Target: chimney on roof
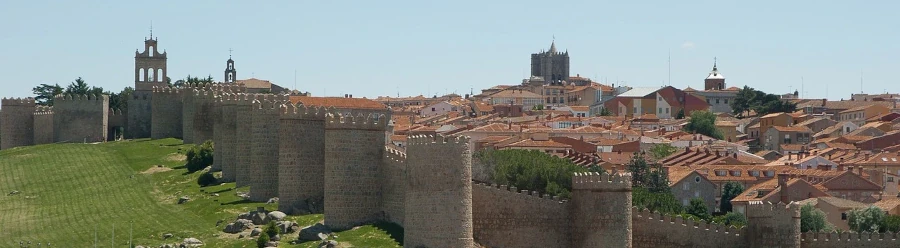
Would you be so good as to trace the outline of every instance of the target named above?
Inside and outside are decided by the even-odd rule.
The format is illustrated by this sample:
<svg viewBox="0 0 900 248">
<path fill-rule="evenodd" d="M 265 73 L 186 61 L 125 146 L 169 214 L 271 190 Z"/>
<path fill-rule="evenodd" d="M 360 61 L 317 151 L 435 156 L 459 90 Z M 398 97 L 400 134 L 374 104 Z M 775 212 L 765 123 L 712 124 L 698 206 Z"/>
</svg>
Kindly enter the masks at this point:
<svg viewBox="0 0 900 248">
<path fill-rule="evenodd" d="M 822 107 L 824 107 L 826 105 L 827 101 L 826 97 L 825 99 L 824 97 L 822 100 Z"/>
<path fill-rule="evenodd" d="M 854 166 L 847 166 L 847 171 L 853 172 L 854 168 Z"/>
<path fill-rule="evenodd" d="M 871 154 L 867 153 L 865 155 L 865 161 L 868 161 L 870 159 L 870 155 Z"/>
<path fill-rule="evenodd" d="M 862 176 L 863 168 L 862 166 L 858 166 L 857 169 L 857 174 L 861 176 Z"/>
<path fill-rule="evenodd" d="M 780 189 L 780 201 L 783 202 L 788 202 L 788 190 L 786 189 L 788 178 L 788 174 L 783 173 L 779 173 L 778 176 L 778 185 Z"/>
<path fill-rule="evenodd" d="M 738 158 L 738 154 L 739 153 L 735 152 L 732 154 L 734 159 L 737 159 Z"/>
</svg>

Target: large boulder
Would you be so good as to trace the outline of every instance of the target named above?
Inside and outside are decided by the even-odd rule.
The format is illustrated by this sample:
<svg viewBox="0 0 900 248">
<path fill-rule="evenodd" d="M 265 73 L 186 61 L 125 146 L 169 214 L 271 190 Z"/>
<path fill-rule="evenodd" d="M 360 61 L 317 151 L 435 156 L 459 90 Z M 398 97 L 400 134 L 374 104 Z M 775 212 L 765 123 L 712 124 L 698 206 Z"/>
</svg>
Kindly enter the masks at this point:
<svg viewBox="0 0 900 248">
<path fill-rule="evenodd" d="M 249 213 L 250 220 L 252 220 L 253 224 L 258 225 L 264 225 L 268 223 L 269 222 L 268 215 L 267 216 L 268 212 L 262 207 L 258 207 L 256 211 L 253 211 Z"/>
<path fill-rule="evenodd" d="M 177 204 L 183 204 L 189 201 L 190 199 L 189 197 L 183 196 L 179 198 Z"/>
<path fill-rule="evenodd" d="M 259 236 L 262 232 L 263 230 L 260 228 L 256 228 L 252 229 L 252 230 L 250 234 L 250 237 L 254 237 Z"/>
<path fill-rule="evenodd" d="M 266 243 L 265 247 L 276 247 L 278 246 L 278 242 L 274 241 L 270 241 Z"/>
<path fill-rule="evenodd" d="M 289 233 L 293 233 L 299 231 L 300 229 L 299 225 L 295 222 L 291 221 L 281 221 L 277 222 L 276 226 L 280 231 L 281 233 L 285 233 L 285 234 Z"/>
<path fill-rule="evenodd" d="M 199 239 L 193 238 L 185 238 L 182 243 L 182 245 L 189 247 L 194 247 L 201 246 L 204 244 Z"/>
<path fill-rule="evenodd" d="M 252 228 L 254 225 L 252 221 L 244 219 L 239 219 L 234 221 L 234 222 L 227 225 L 226 226 L 223 231 L 227 233 L 239 233 L 245 230 Z"/>
<path fill-rule="evenodd" d="M 310 226 L 304 228 L 300 230 L 299 234 L 298 239 L 302 241 L 318 241 L 322 240 L 318 234 L 328 234 L 332 233 L 330 228 L 318 222 L 317 224 Z"/>
<path fill-rule="evenodd" d="M 284 213 L 280 211 L 272 211 L 267 214 L 268 221 L 280 221 L 286 217 L 287 215 Z"/>
</svg>

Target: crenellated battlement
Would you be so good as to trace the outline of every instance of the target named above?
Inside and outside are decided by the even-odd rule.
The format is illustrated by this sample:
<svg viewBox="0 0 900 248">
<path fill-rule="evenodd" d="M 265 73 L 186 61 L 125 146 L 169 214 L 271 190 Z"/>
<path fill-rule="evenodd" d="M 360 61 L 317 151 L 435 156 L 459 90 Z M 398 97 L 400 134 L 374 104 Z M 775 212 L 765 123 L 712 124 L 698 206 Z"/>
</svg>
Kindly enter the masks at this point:
<svg viewBox="0 0 900 248">
<path fill-rule="evenodd" d="M 732 226 L 728 226 L 720 224 L 710 223 L 703 221 L 698 221 L 688 218 L 684 218 L 681 216 L 670 216 L 656 212 L 651 212 L 647 208 L 641 209 L 634 207 L 632 209 L 632 217 L 635 219 L 653 221 L 657 221 L 661 224 L 668 224 L 689 229 L 696 229 L 700 231 L 707 231 L 706 235 L 719 235 L 742 236 L 745 229 Z M 714 236 L 710 236 L 709 237 L 714 238 Z"/>
<path fill-rule="evenodd" d="M 181 90 L 183 89 L 166 86 L 153 86 L 151 91 L 155 94 L 179 94 L 183 91 Z"/>
<path fill-rule="evenodd" d="M 69 94 L 61 94 L 54 96 L 54 101 L 101 101 L 108 100 L 108 96 L 106 95 L 101 95 L 99 96 L 91 94 L 83 95 L 79 94 L 75 95 Z"/>
<path fill-rule="evenodd" d="M 53 107 L 51 106 L 45 106 L 37 105 L 35 108 L 34 115 L 52 115 L 53 113 Z"/>
<path fill-rule="evenodd" d="M 2 106 L 34 106 L 35 102 L 34 98 L 29 97 L 27 98 L 2 98 Z"/>
<path fill-rule="evenodd" d="M 619 174 L 621 173 L 614 173 L 614 175 L 609 175 L 608 173 L 586 172 L 581 173 L 575 173 L 572 179 L 572 187 L 574 191 L 579 189 L 586 190 L 598 190 L 621 191 L 631 191 L 632 185 L 631 173 Z"/>
<path fill-rule="evenodd" d="M 226 84 L 221 83 L 219 84 L 213 84 L 209 86 L 210 89 L 216 91 L 226 93 L 245 93 L 246 91 L 246 86 L 243 84 L 232 84 L 228 83 Z"/>
<path fill-rule="evenodd" d="M 824 243 L 834 242 L 840 244 L 845 244 L 849 242 L 861 242 L 859 247 L 900 247 L 900 233 L 895 233 L 888 231 L 884 233 L 873 233 L 865 232 L 861 233 L 853 232 L 840 232 L 834 231 L 832 232 L 812 232 L 802 233 L 801 237 L 804 244 L 814 245 L 815 247 L 824 246 L 826 245 Z"/>
<path fill-rule="evenodd" d="M 405 152 L 386 146 L 385 149 L 385 157 L 393 161 L 400 162 L 405 162 L 407 158 L 407 156 Z"/>
<path fill-rule="evenodd" d="M 294 119 L 317 120 L 324 120 L 326 115 L 327 110 L 324 108 L 316 106 L 310 106 L 308 107 L 302 104 L 303 103 L 295 105 L 288 101 L 280 106 L 281 110 L 282 118 L 287 119 Z"/>
<path fill-rule="evenodd" d="M 793 202 L 787 204 L 780 202 L 776 204 L 770 202 L 752 201 L 748 203 L 747 212 L 747 218 L 772 218 L 778 220 L 789 220 L 793 218 L 800 218 L 800 205 Z"/>
<path fill-rule="evenodd" d="M 468 145 L 469 141 L 469 137 L 465 136 L 454 136 L 432 135 L 413 135 L 408 137 L 407 142 L 408 146 L 411 145 L 448 145 Z"/>
<path fill-rule="evenodd" d="M 527 201 L 544 201 L 567 205 L 570 202 L 566 199 L 563 199 L 557 196 L 550 196 L 549 194 L 545 194 L 541 195 L 538 191 L 520 190 L 513 186 L 501 185 L 493 184 L 489 185 L 485 183 L 472 182 L 473 186 L 496 191 L 503 192 L 516 195 L 517 198 L 523 199 Z"/>
<path fill-rule="evenodd" d="M 345 114 L 337 113 L 333 111 L 333 107 L 331 107 L 325 116 L 326 128 L 331 129 L 356 129 L 365 130 L 382 131 L 386 129 L 386 123 L 384 115 L 380 114 L 367 114 L 357 113 L 355 116 L 353 113 Z"/>
</svg>

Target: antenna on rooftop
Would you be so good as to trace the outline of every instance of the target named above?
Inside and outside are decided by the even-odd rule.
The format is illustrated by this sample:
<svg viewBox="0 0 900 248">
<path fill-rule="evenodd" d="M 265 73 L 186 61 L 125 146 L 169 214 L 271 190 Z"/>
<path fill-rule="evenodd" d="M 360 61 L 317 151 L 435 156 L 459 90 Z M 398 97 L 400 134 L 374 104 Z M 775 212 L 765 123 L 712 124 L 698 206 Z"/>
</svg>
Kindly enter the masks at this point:
<svg viewBox="0 0 900 248">
<path fill-rule="evenodd" d="M 860 75 L 860 84 L 861 90 L 860 92 L 861 94 L 864 93 L 863 86 L 863 71 L 861 68 Z"/>
<path fill-rule="evenodd" d="M 804 79 L 802 75 L 801 77 L 801 88 L 800 95 L 803 96 L 801 95 L 805 94 Z M 798 98 L 802 99 L 802 97 L 798 96 Z"/>
<path fill-rule="evenodd" d="M 296 82 L 297 75 L 297 71 L 295 68 L 294 73 L 294 89 L 297 90 L 298 90 L 297 85 L 297 80 Z"/>
<path fill-rule="evenodd" d="M 668 68 L 668 74 L 667 85 L 671 86 L 671 49 L 669 49 L 668 54 L 667 64 Z"/>
</svg>

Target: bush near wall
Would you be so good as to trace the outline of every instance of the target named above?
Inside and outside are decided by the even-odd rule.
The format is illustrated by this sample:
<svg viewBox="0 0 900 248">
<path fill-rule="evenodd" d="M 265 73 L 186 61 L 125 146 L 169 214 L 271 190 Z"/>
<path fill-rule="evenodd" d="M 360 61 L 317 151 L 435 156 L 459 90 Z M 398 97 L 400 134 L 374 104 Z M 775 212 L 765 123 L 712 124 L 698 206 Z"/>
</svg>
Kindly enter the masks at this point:
<svg viewBox="0 0 900 248">
<path fill-rule="evenodd" d="M 213 164 L 213 152 L 214 154 L 213 145 L 213 141 L 208 140 L 203 143 L 204 144 L 192 146 L 186 153 L 186 161 L 187 159 L 186 167 L 188 170 L 188 172 L 193 172 L 201 170 Z"/>
<path fill-rule="evenodd" d="M 570 193 L 572 188 L 571 181 L 575 172 L 587 172 L 588 168 L 578 166 L 568 160 L 550 155 L 541 151 L 531 150 L 487 150 L 476 153 L 476 158 L 493 168 L 490 178 L 494 183 L 513 186 L 519 189 L 524 189 L 566 198 L 570 197 Z"/>
</svg>

